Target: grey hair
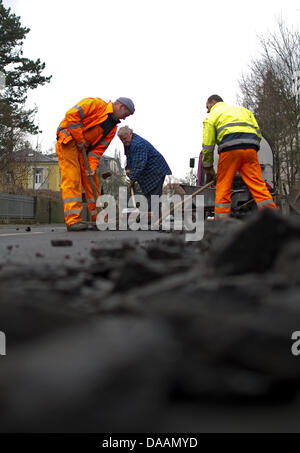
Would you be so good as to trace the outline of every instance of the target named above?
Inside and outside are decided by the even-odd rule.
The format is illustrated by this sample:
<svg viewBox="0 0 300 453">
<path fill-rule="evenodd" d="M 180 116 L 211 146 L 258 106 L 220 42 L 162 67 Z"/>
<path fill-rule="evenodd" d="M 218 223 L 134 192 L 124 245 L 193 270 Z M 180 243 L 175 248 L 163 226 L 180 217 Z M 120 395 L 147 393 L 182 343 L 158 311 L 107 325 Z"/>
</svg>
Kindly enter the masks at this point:
<svg viewBox="0 0 300 453">
<path fill-rule="evenodd" d="M 127 126 L 124 126 L 120 128 L 119 127 L 118 133 L 117 135 L 119 136 L 123 134 L 129 134 L 129 135 L 134 131 L 131 129 L 126 125 Z"/>
</svg>

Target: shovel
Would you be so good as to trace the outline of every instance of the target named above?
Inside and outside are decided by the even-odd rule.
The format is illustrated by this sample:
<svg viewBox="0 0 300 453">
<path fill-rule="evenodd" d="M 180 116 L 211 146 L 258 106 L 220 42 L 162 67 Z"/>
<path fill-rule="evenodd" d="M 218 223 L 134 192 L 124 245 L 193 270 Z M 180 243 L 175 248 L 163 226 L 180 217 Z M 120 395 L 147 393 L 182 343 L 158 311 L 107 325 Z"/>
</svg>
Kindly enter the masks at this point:
<svg viewBox="0 0 300 453">
<path fill-rule="evenodd" d="M 131 185 L 130 190 L 132 199 L 133 207 L 134 208 L 124 208 L 122 211 L 122 215 L 128 215 L 134 212 L 138 213 L 139 215 L 139 210 L 136 206 L 136 203 L 134 191 L 133 187 Z"/>
<path fill-rule="evenodd" d="M 94 181 L 92 175 L 88 175 L 88 177 L 92 190 L 95 204 L 96 204 L 98 196 L 98 195 Z M 87 154 L 85 149 L 83 145 L 82 149 L 81 149 L 85 165 L 86 170 L 89 172 L 91 171 L 88 161 Z M 101 208 L 96 206 L 96 207 L 98 214 L 101 210 Z"/>
<path fill-rule="evenodd" d="M 206 189 L 212 185 L 215 184 L 215 180 L 213 180 L 211 181 L 199 189 L 184 200 L 183 200 L 175 205 L 168 213 L 163 216 L 162 216 L 153 224 L 156 225 L 160 225 L 162 221 L 176 210 L 179 208 L 180 208 L 187 202 L 194 197 L 199 194 Z"/>
</svg>

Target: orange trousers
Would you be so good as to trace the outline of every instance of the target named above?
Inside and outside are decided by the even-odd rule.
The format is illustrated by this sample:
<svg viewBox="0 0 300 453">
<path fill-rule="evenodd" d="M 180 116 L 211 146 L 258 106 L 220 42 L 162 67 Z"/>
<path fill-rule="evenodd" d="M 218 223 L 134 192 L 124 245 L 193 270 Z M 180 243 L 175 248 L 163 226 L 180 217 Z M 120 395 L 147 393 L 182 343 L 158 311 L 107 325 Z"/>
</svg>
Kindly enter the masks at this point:
<svg viewBox="0 0 300 453">
<path fill-rule="evenodd" d="M 74 140 L 72 140 L 66 144 L 56 143 L 56 152 L 58 159 L 61 175 L 61 189 L 64 208 L 65 225 L 71 225 L 82 220 L 81 213 L 83 208 L 82 199 L 82 186 L 84 189 L 89 213 L 92 221 L 95 221 L 97 216 L 97 211 L 90 183 L 85 173 L 85 167 L 82 154 L 78 149 Z M 99 178 L 96 173 L 93 177 L 98 196 L 100 196 L 99 183 Z"/>
<path fill-rule="evenodd" d="M 216 220 L 229 217 L 231 210 L 231 197 L 232 183 L 235 175 L 238 171 L 243 180 L 248 187 L 259 209 L 266 208 L 277 208 L 262 178 L 261 168 L 257 156 L 257 151 L 253 149 L 237 149 L 220 153 L 219 158 L 217 174 L 216 194 L 215 199 L 215 218 Z"/>
</svg>

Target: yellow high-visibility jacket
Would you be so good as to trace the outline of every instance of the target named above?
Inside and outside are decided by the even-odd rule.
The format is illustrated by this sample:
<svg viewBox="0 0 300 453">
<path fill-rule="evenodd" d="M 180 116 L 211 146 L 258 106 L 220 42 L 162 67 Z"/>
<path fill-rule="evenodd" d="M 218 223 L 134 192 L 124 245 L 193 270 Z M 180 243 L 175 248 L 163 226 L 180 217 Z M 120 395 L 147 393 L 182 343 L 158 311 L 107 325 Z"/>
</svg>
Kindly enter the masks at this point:
<svg viewBox="0 0 300 453">
<path fill-rule="evenodd" d="M 203 134 L 203 156 L 202 161 L 203 167 L 210 167 L 213 165 L 214 153 L 214 148 L 217 143 L 219 153 L 236 149 L 245 149 L 250 148 L 259 150 L 260 145 L 260 141 L 262 137 L 258 124 L 253 114 L 247 108 L 236 106 L 231 106 L 223 102 L 218 102 L 212 107 L 210 112 L 204 121 Z"/>
</svg>

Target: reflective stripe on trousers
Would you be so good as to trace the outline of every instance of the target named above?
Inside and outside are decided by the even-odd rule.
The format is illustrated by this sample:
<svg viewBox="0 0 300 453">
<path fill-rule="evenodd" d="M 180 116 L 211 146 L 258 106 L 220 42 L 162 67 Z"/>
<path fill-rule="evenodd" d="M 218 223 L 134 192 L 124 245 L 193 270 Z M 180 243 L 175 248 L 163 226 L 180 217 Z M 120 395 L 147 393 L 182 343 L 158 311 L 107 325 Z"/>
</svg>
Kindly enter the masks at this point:
<svg viewBox="0 0 300 453">
<path fill-rule="evenodd" d="M 70 198 L 63 199 L 63 203 L 65 204 L 68 203 L 77 202 L 81 203 L 82 201 L 82 197 L 68 197 Z"/>
<path fill-rule="evenodd" d="M 230 218 L 230 213 L 215 213 L 215 220 L 222 220 Z"/>
<path fill-rule="evenodd" d="M 82 209 L 71 209 L 73 210 L 64 211 L 64 216 L 65 218 L 71 216 L 72 214 L 76 214 L 74 215 L 79 214 L 80 216 Z"/>
<path fill-rule="evenodd" d="M 227 217 L 229 217 L 231 210 L 231 203 L 219 203 L 215 202 L 215 218 L 216 220 L 221 219 Z"/>
<path fill-rule="evenodd" d="M 93 194 L 88 178 L 85 173 L 85 167 L 82 153 L 79 152 L 74 140 L 73 140 L 66 144 L 56 143 L 56 151 L 58 158 L 61 175 L 61 185 L 62 197 L 64 205 L 64 209 L 65 221 L 67 225 L 71 225 L 82 220 L 81 213 L 83 207 L 82 202 L 82 186 L 83 186 L 87 199 L 93 199 Z M 100 194 L 99 187 L 99 178 L 97 174 L 93 177 L 98 195 Z M 93 203 L 88 204 L 88 209 L 91 213 L 96 210 L 96 206 L 93 200 Z"/>
<path fill-rule="evenodd" d="M 270 198 L 266 200 L 262 200 L 262 201 L 257 203 L 258 208 L 260 209 L 266 207 L 272 207 L 271 205 L 275 204 L 274 203 L 273 199 L 271 198 Z"/>
<path fill-rule="evenodd" d="M 215 207 L 217 208 L 224 209 L 231 208 L 231 203 L 215 203 Z"/>
</svg>

